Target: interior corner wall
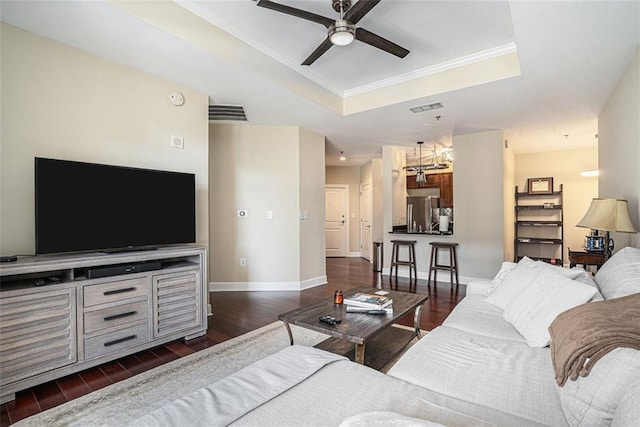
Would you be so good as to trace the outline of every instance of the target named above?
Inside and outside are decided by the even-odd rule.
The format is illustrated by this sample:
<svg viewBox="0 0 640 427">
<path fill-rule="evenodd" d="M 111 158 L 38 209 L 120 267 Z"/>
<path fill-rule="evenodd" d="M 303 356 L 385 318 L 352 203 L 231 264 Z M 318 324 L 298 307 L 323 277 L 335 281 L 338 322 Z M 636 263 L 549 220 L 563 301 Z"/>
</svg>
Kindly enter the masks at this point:
<svg viewBox="0 0 640 427">
<path fill-rule="evenodd" d="M 515 155 L 512 149 L 507 147 L 508 143 L 505 143 L 503 150 L 504 179 L 503 188 L 504 212 L 504 222 L 503 226 L 504 230 L 503 257 L 503 261 L 513 261 L 515 250 L 514 246 L 515 232 L 514 226 L 515 218 L 515 201 L 514 196 L 515 182 Z"/>
<path fill-rule="evenodd" d="M 349 211 L 347 220 L 349 225 L 349 246 L 347 252 L 349 256 L 360 256 L 360 231 L 359 227 L 360 213 L 360 200 L 359 196 L 360 184 L 360 166 L 327 166 L 325 169 L 325 178 L 326 184 L 345 184 L 349 185 Z"/>
<path fill-rule="evenodd" d="M 383 247 L 392 248 L 391 241 L 394 237 L 390 233 L 395 225 L 406 225 L 406 199 L 407 195 L 406 186 L 406 174 L 403 168 L 406 164 L 406 160 L 405 151 L 393 146 L 383 146 L 382 173 L 382 203 L 384 210 L 382 221 L 382 235 Z M 390 265 L 391 259 L 391 250 L 383 250 L 384 256 L 383 265 Z"/>
<path fill-rule="evenodd" d="M 209 230 L 208 169 L 208 122 L 206 112 L 209 97 L 192 89 L 117 64 L 0 22 L 1 85 L 2 89 L 1 109 L 0 180 L 0 253 L 5 254 L 34 254 L 35 239 L 34 212 L 34 157 L 42 157 L 194 173 L 196 177 L 196 237 L 199 244 L 208 245 Z M 168 93 L 178 90 L 185 96 L 185 104 L 178 107 L 168 103 Z M 170 147 L 171 135 L 184 137 L 185 148 L 181 150 Z M 75 203 L 71 198 L 60 203 Z"/>
<path fill-rule="evenodd" d="M 300 179 L 302 162 L 306 164 L 314 153 L 318 155 L 319 136 L 308 133 L 301 133 L 298 127 L 276 126 L 254 126 L 246 124 L 210 125 L 210 238 L 211 253 L 209 257 L 210 290 L 299 290 L 301 286 L 301 257 L 306 255 L 301 246 L 303 234 L 319 228 L 317 222 L 321 221 L 324 235 L 324 213 L 322 171 L 324 165 L 316 159 L 317 178 L 310 182 Z M 309 206 L 309 222 L 301 226 L 300 211 L 303 205 Z M 321 237 L 316 236 L 316 242 L 305 242 L 324 254 Z M 305 201 L 300 198 L 302 187 L 318 193 L 305 193 Z M 321 269 L 323 265 L 312 267 L 305 265 L 304 270 Z M 247 210 L 247 216 L 239 217 L 238 210 Z M 323 263 L 315 253 L 310 259 Z M 309 199 L 315 196 L 319 201 L 312 205 Z M 246 266 L 240 266 L 240 258 L 246 259 Z M 310 150 L 301 154 L 301 150 Z"/>
<path fill-rule="evenodd" d="M 585 236 L 589 230 L 575 226 L 588 210 L 591 200 L 598 195 L 598 177 L 581 177 L 581 171 L 598 169 L 598 152 L 597 147 L 588 148 L 516 155 L 516 183 L 520 191 L 527 191 L 527 178 L 548 177 L 554 177 L 554 189 L 558 190 L 561 183 L 563 187 L 563 210 L 564 238 L 563 257 L 568 265 L 568 252 L 566 248 L 579 249 L 584 246 Z"/>
<path fill-rule="evenodd" d="M 598 185 L 598 196 L 605 198 L 620 198 L 628 200 L 630 218 L 636 230 L 640 231 L 640 52 L 638 48 L 635 58 L 619 82 L 617 87 L 600 114 L 598 124 L 598 151 L 600 175 Z M 640 247 L 640 234 L 613 233 L 616 250 L 628 246 Z"/>
<path fill-rule="evenodd" d="M 383 211 L 384 213 L 382 178 L 383 170 L 382 163 L 382 159 L 373 159 L 360 167 L 360 184 L 371 183 L 371 203 L 372 207 L 371 212 L 371 237 L 373 242 L 381 242 L 383 239 Z"/>
<path fill-rule="evenodd" d="M 299 210 L 309 213 L 304 220 L 299 220 L 300 226 L 300 281 L 303 288 L 326 282 L 325 203 L 325 138 L 310 131 L 299 128 L 299 168 L 298 173 L 300 181 L 300 203 Z"/>
<path fill-rule="evenodd" d="M 371 161 L 372 167 L 372 225 L 371 223 L 372 231 L 372 241 L 383 241 L 384 236 L 383 219 L 384 204 L 383 203 L 383 163 L 382 159 L 374 159 Z"/>
<path fill-rule="evenodd" d="M 504 192 L 503 131 L 498 130 L 452 137 L 455 156 L 454 181 L 454 241 L 459 242 L 458 253 L 460 274 L 468 277 L 493 278 L 500 267 L 504 257 Z"/>
</svg>

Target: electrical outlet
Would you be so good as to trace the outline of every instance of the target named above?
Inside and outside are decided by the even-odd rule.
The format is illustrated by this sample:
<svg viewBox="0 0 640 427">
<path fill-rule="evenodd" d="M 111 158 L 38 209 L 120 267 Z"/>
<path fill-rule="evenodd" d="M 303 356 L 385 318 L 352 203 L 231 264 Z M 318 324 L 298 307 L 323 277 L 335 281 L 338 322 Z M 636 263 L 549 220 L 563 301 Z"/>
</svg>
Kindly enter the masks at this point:
<svg viewBox="0 0 640 427">
<path fill-rule="evenodd" d="M 245 267 L 246 265 L 246 258 L 240 258 L 240 266 Z"/>
<path fill-rule="evenodd" d="M 270 210 L 269 209 L 266 213 L 266 218 L 269 219 L 273 219 L 273 212 Z"/>
</svg>

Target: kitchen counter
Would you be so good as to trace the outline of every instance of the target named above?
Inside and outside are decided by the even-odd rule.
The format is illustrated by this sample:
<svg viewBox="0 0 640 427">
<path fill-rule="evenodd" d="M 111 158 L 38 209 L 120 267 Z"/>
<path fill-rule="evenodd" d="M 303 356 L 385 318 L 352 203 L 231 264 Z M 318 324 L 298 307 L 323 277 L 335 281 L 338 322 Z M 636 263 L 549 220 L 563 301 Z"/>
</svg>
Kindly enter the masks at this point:
<svg viewBox="0 0 640 427">
<path fill-rule="evenodd" d="M 437 231 L 427 232 L 419 232 L 397 231 L 392 231 L 388 233 L 390 234 L 409 235 L 416 235 L 437 236 L 450 236 L 454 234 L 451 232 L 441 232 Z"/>
</svg>

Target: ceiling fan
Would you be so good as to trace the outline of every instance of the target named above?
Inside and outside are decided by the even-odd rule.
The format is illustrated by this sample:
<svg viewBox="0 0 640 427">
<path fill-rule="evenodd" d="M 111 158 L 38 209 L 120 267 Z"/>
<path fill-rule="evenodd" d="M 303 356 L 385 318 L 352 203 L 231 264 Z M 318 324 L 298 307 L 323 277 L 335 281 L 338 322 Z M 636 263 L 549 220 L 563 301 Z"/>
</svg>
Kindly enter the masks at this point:
<svg viewBox="0 0 640 427">
<path fill-rule="evenodd" d="M 311 65 L 333 45 L 348 45 L 355 39 L 401 58 L 405 57 L 410 51 L 396 44 L 361 27 L 356 28 L 357 23 L 382 0 L 359 0 L 352 6 L 351 0 L 332 0 L 332 6 L 335 11 L 340 13 L 340 18 L 335 20 L 314 13 L 266 0 L 258 0 L 256 5 L 262 7 L 311 21 L 325 26 L 329 32 L 326 38 L 301 65 Z"/>
</svg>

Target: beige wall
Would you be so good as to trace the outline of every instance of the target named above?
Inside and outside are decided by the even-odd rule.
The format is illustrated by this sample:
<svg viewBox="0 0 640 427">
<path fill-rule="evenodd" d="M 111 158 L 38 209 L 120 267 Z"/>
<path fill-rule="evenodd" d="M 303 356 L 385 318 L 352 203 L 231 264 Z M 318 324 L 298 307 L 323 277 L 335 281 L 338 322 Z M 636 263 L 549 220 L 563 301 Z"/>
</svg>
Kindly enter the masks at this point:
<svg viewBox="0 0 640 427">
<path fill-rule="evenodd" d="M 599 137 L 598 151 L 600 175 L 599 182 L 599 197 L 628 199 L 629 204 L 630 218 L 636 230 L 640 230 L 640 48 L 632 63 L 619 82 L 617 87 L 599 117 L 598 133 Z M 613 233 L 616 250 L 628 246 L 640 247 L 640 234 Z"/>
<path fill-rule="evenodd" d="M 208 99 L 206 95 L 176 84 L 116 64 L 1 23 L 2 111 L 0 193 L 0 250 L 2 254 L 28 254 L 34 252 L 34 156 L 195 173 L 197 196 L 197 242 L 208 245 L 208 126 L 206 114 Z M 176 90 L 183 92 L 186 102 L 178 108 L 167 101 L 169 93 Z M 171 135 L 184 137 L 185 149 L 170 148 Z"/>
<path fill-rule="evenodd" d="M 499 269 L 504 257 L 504 189 L 505 185 L 504 164 L 504 139 L 502 131 L 490 131 L 479 133 L 452 137 L 455 154 L 454 187 L 454 240 L 459 243 L 459 269 L 461 274 L 468 277 L 493 278 Z"/>
<path fill-rule="evenodd" d="M 383 213 L 384 209 L 383 196 L 383 165 L 382 159 L 373 159 L 361 167 L 361 173 L 360 180 L 361 184 L 371 183 L 371 201 L 372 205 L 371 218 L 371 228 L 372 242 L 383 240 Z"/>
<path fill-rule="evenodd" d="M 299 133 L 300 149 L 299 158 L 300 202 L 300 210 L 310 212 L 308 219 L 300 221 L 300 281 L 314 280 L 318 277 L 326 276 L 325 251 L 326 246 L 325 237 L 325 194 L 324 189 L 325 181 L 324 177 L 325 165 L 324 149 L 325 141 L 324 137 L 304 129 L 300 128 Z"/>
<path fill-rule="evenodd" d="M 506 261 L 514 261 L 514 245 L 515 231 L 514 227 L 515 215 L 515 203 L 514 194 L 516 170 L 515 154 L 512 149 L 508 148 L 506 143 L 503 152 L 504 177 L 503 188 L 504 212 L 504 242 L 503 259 Z"/>
<path fill-rule="evenodd" d="M 360 166 L 328 166 L 326 169 L 326 174 L 325 178 L 326 184 L 342 184 L 349 185 L 349 211 L 348 215 L 349 235 L 349 247 L 347 250 L 349 256 L 360 256 L 359 238 L 360 232 L 359 228 L 360 210 L 359 192 L 360 186 Z"/>
<path fill-rule="evenodd" d="M 567 247 L 578 250 L 584 247 L 584 237 L 590 230 L 574 226 L 585 214 L 590 204 L 592 198 L 597 197 L 598 191 L 598 177 L 583 177 L 580 173 L 586 170 L 594 170 L 598 168 L 598 149 L 594 148 L 558 151 L 516 155 L 515 182 L 521 192 L 527 190 L 527 178 L 546 177 L 554 177 L 554 190 L 559 190 L 559 185 L 563 183 L 563 199 L 564 241 L 563 256 L 565 264 L 569 264 Z"/>
<path fill-rule="evenodd" d="M 293 290 L 326 282 L 324 258 L 324 183 L 323 166 L 324 138 L 296 127 L 236 125 L 210 125 L 210 201 L 211 205 L 210 270 L 211 290 Z M 248 210 L 248 215 L 243 218 L 238 217 L 237 210 Z M 301 210 L 308 211 L 308 219 L 300 220 Z M 240 266 L 240 258 L 246 259 L 246 266 Z M 272 211 L 272 219 L 267 218 L 267 211 Z"/>
</svg>

